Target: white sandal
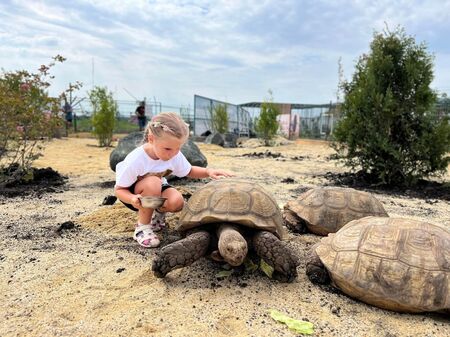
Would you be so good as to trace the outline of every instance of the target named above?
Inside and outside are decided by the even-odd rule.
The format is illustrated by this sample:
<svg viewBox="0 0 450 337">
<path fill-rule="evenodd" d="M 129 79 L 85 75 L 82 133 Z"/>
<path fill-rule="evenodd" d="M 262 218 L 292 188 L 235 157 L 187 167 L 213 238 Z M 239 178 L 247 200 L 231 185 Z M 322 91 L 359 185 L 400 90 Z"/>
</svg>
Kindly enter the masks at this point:
<svg viewBox="0 0 450 337">
<path fill-rule="evenodd" d="M 147 248 L 154 248 L 159 246 L 160 242 L 160 241 L 157 235 L 153 232 L 152 227 L 149 223 L 148 225 L 141 225 L 136 227 L 134 233 L 133 238 L 137 241 L 140 246 Z"/>
</svg>

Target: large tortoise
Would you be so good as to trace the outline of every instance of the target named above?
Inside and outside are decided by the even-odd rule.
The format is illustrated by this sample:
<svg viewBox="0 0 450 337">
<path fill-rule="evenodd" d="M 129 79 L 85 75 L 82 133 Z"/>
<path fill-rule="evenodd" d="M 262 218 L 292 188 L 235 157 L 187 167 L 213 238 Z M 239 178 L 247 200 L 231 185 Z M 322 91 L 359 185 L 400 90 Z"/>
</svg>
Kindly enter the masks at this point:
<svg viewBox="0 0 450 337">
<path fill-rule="evenodd" d="M 325 236 L 330 233 L 334 233 L 350 221 L 368 216 L 374 216 L 387 217 L 388 215 L 383 206 L 375 197 L 368 193 L 350 188 L 332 187 L 317 187 L 309 190 L 299 195 L 297 199 L 290 201 L 284 206 L 283 217 L 285 223 L 288 228 L 294 232 L 303 233 L 308 229 L 312 233 Z"/>
<path fill-rule="evenodd" d="M 442 311 L 450 313 L 450 233 L 449 229 L 436 225 L 416 220 L 401 218 L 368 217 L 350 222 L 335 234 L 330 234 L 312 248 L 306 264 L 306 272 L 310 280 L 315 283 L 326 283 L 330 281 L 349 296 L 378 307 L 401 312 Z"/>
<path fill-rule="evenodd" d="M 229 178 L 212 181 L 198 190 L 191 197 L 180 214 L 177 230 L 186 234 L 185 238 L 162 247 L 157 253 L 153 261 L 152 270 L 157 277 L 163 277 L 171 270 L 189 265 L 212 250 L 211 257 L 217 260 L 223 260 L 233 266 L 238 266 L 242 264 L 247 255 L 249 248 L 254 250 L 259 257 L 274 268 L 273 277 L 282 281 L 292 282 L 297 275 L 298 259 L 285 242 L 281 240 L 283 235 L 282 218 L 280 210 L 273 197 L 258 184 L 235 178 Z"/>
</svg>

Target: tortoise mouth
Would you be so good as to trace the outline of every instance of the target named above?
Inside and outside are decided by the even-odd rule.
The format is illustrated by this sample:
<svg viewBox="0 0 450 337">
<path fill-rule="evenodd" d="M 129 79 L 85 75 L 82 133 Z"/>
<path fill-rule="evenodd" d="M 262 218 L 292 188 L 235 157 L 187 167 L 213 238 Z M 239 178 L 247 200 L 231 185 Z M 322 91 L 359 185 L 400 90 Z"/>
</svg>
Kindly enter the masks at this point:
<svg viewBox="0 0 450 337">
<path fill-rule="evenodd" d="M 225 258 L 224 259 L 225 261 L 232 266 L 235 267 L 239 266 L 244 262 L 245 256 L 240 256 L 233 259 Z"/>
</svg>

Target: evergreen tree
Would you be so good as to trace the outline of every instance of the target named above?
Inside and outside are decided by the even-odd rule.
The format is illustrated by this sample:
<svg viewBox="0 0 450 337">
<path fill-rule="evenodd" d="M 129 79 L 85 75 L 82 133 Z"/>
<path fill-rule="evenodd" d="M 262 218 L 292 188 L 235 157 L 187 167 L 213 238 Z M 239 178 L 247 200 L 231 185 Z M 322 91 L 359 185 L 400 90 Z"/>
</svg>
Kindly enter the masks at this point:
<svg viewBox="0 0 450 337">
<path fill-rule="evenodd" d="M 360 169 L 371 176 L 375 183 L 388 184 L 413 185 L 418 179 L 446 171 L 450 158 L 447 154 L 450 149 L 450 126 L 447 118 L 440 118 L 434 109 L 436 95 L 430 87 L 433 77 L 433 57 L 428 54 L 424 44 L 416 44 L 414 38 L 406 35 L 403 29 L 398 28 L 393 32 L 375 33 L 369 54 L 362 55 L 356 65 L 356 70 L 351 81 L 342 83 L 345 98 L 342 108 L 343 117 L 334 131 L 334 146 L 338 157 L 348 166 L 354 169 Z"/>
<path fill-rule="evenodd" d="M 114 100 L 111 92 L 108 92 L 107 88 L 95 86 L 89 93 L 89 98 L 93 107 L 92 124 L 94 128 L 93 132 L 98 140 L 101 147 L 107 146 L 111 146 L 113 132 L 115 124 L 115 120 L 118 109 L 117 104 Z"/>
<path fill-rule="evenodd" d="M 217 132 L 223 134 L 227 132 L 228 131 L 229 123 L 229 118 L 226 104 L 218 104 L 213 107 L 211 106 L 209 109 L 210 116 L 211 120 L 211 127 L 214 132 Z"/>
<path fill-rule="evenodd" d="M 269 99 L 264 101 L 261 106 L 260 114 L 255 123 L 255 129 L 259 136 L 259 137 L 263 139 L 266 145 L 270 145 L 270 141 L 277 133 L 279 128 L 279 124 L 277 120 L 277 117 L 280 113 L 279 109 L 273 101 L 272 94 L 269 90 Z"/>
</svg>

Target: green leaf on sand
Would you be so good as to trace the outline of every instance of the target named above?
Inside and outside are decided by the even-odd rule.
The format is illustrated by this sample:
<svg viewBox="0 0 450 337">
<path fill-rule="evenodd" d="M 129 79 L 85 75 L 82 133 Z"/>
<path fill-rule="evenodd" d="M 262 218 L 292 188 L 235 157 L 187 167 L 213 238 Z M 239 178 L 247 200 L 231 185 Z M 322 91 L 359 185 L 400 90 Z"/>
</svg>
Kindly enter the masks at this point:
<svg viewBox="0 0 450 337">
<path fill-rule="evenodd" d="M 248 272 L 252 272 L 251 273 L 257 270 L 258 269 L 258 265 L 254 263 L 251 259 L 247 258 L 244 261 L 245 270 Z"/>
<path fill-rule="evenodd" d="M 288 328 L 296 332 L 297 333 L 309 335 L 314 333 L 314 325 L 310 322 L 299 320 L 298 320 L 291 318 L 284 314 L 274 309 L 270 309 L 269 312 L 271 317 L 275 320 L 282 323 L 287 324 Z"/>
<path fill-rule="evenodd" d="M 272 278 L 272 273 L 273 275 L 274 268 L 268 264 L 262 259 L 260 261 L 260 269 L 270 278 Z"/>
<path fill-rule="evenodd" d="M 216 278 L 225 278 L 229 276 L 233 273 L 233 270 L 223 270 L 221 271 L 216 274 Z"/>
</svg>

